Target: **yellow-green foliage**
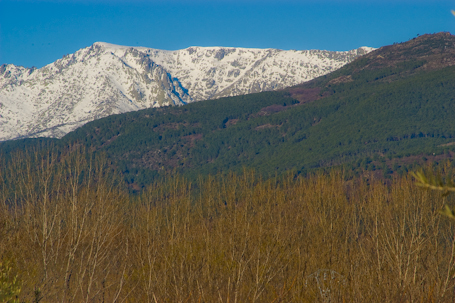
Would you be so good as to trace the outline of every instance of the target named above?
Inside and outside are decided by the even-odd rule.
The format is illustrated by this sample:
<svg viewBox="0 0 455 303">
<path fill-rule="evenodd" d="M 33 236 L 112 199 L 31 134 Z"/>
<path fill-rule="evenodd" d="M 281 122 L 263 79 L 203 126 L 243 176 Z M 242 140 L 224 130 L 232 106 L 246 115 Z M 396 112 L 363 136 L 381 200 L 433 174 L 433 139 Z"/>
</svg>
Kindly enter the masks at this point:
<svg viewBox="0 0 455 303">
<path fill-rule="evenodd" d="M 12 274 L 12 268 L 10 262 L 6 261 L 0 262 L 0 302 L 18 303 L 19 302 L 18 298 L 21 291 L 20 282 L 17 275 Z"/>
<path fill-rule="evenodd" d="M 434 190 L 442 192 L 442 197 L 447 197 L 450 193 L 455 192 L 455 185 L 450 175 L 445 177 L 448 180 L 443 180 L 440 172 L 435 176 L 432 171 L 428 172 L 423 171 L 412 173 L 413 176 L 416 180 L 416 185 L 425 189 Z M 440 210 L 439 213 L 455 221 L 455 212 L 446 204 L 443 209 Z"/>
<path fill-rule="evenodd" d="M 88 159 L 77 148 L 57 156 L 51 154 L 20 155 L 1 167 L 0 242 L 0 257 L 15 256 L 18 276 L 22 282 L 21 301 L 34 301 L 36 288 L 41 290 L 42 302 L 96 302 L 113 301 L 136 302 L 428 302 L 450 302 L 454 301 L 455 237 L 452 221 L 441 219 L 437 212 L 452 196 L 441 199 L 437 192 L 417 190 L 412 179 L 400 178 L 388 185 L 378 180 L 361 180 L 345 181 L 341 173 L 294 179 L 290 178 L 263 181 L 247 170 L 243 174 L 208 178 L 196 184 L 189 184 L 177 176 L 169 176 L 168 181 L 150 186 L 140 197 L 130 197 L 116 185 L 115 178 L 108 174 L 108 163 L 100 158 Z"/>
</svg>

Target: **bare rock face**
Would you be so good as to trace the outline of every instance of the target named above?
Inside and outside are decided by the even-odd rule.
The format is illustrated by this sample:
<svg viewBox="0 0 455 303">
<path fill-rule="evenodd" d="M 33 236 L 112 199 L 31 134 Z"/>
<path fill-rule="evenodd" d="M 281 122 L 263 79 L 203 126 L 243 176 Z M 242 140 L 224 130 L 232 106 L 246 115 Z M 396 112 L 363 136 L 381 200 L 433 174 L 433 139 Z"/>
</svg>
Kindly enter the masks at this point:
<svg viewBox="0 0 455 303">
<path fill-rule="evenodd" d="M 298 84 L 333 71 L 361 56 L 370 52 L 372 48 L 364 47 L 346 52 L 335 52 L 314 50 L 302 51 L 285 51 L 274 49 L 257 49 L 210 47 L 191 47 L 183 50 L 169 51 L 138 47 L 129 47 L 97 42 L 91 46 L 80 50 L 39 69 L 16 66 L 11 64 L 0 66 L 0 141 L 30 137 L 60 137 L 90 121 L 111 115 L 153 107 L 176 105 L 183 105 L 190 102 L 278 89 Z"/>
</svg>

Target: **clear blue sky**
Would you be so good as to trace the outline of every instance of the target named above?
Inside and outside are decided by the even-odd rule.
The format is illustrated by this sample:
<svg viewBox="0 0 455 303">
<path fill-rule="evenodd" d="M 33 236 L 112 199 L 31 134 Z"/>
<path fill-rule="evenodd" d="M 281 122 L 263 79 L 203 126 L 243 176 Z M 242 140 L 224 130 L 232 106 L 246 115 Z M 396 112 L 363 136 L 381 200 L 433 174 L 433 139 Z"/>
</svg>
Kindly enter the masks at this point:
<svg viewBox="0 0 455 303">
<path fill-rule="evenodd" d="M 96 0 L 92 1 L 82 0 L 65 1 L 61 0 L 35 1 L 27 0 L 0 0 L 0 64 L 11 63 L 28 67 L 41 67 L 79 49 L 100 41 L 124 45 L 172 50 L 195 46 L 226 46 L 259 48 L 349 50 L 362 46 L 378 47 L 408 40 L 420 34 L 444 31 L 455 33 L 455 18 L 449 11 L 455 8 L 455 1 L 433 0 L 422 1 L 394 0 L 279 0 L 195 0 L 191 1 L 177 0 Z"/>
</svg>

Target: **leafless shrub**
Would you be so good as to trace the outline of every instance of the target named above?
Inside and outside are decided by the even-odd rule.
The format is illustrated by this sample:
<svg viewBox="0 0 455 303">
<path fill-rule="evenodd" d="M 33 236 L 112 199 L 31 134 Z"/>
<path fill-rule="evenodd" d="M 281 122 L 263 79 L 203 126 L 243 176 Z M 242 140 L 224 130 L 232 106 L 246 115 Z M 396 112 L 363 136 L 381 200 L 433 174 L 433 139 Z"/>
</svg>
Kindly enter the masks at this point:
<svg viewBox="0 0 455 303">
<path fill-rule="evenodd" d="M 413 181 L 407 178 L 396 179 L 390 187 L 376 180 L 345 182 L 341 172 L 298 179 L 288 178 L 264 181 L 247 171 L 240 175 L 232 174 L 225 178 L 211 177 L 194 185 L 177 176 L 171 176 L 164 182 L 152 185 L 138 197 L 128 196 L 118 185 L 102 157 L 88 156 L 80 147 L 74 146 L 62 153 L 42 152 L 19 155 L 1 166 L 0 236 L 0 258 L 14 259 L 22 285 L 21 300 L 33 301 L 35 289 L 39 289 L 45 302 L 320 302 L 402 302 L 427 301 L 450 302 L 454 299 L 455 237 L 451 220 L 443 220 L 437 214 L 441 206 L 436 192 L 415 190 Z M 323 282 L 324 295 L 311 285 L 311 276 L 322 271 L 337 274 L 337 283 Z M 443 203 L 450 202 L 450 195 Z"/>
</svg>

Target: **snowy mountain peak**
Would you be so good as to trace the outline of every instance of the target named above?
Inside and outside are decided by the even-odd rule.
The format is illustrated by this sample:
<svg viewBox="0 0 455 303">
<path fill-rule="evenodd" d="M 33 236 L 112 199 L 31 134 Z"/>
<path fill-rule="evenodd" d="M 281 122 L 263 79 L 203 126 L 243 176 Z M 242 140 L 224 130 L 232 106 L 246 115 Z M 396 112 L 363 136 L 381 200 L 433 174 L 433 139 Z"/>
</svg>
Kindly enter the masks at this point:
<svg viewBox="0 0 455 303">
<path fill-rule="evenodd" d="M 92 45 L 95 47 L 99 46 L 100 47 L 107 49 L 125 49 L 130 48 L 132 47 L 119 45 L 103 42 L 96 42 Z"/>
<path fill-rule="evenodd" d="M 314 50 L 295 51 L 291 50 L 241 48 L 227 47 L 199 47 L 195 46 L 180 50 L 171 51 L 140 47 L 130 47 L 101 42 L 97 42 L 90 46 L 79 50 L 39 69 L 22 67 L 9 64 L 0 66 L 0 141 L 19 138 L 44 136 L 53 137 L 60 137 L 89 121 L 110 115 L 152 107 L 175 105 L 181 105 L 191 102 L 277 89 L 298 84 L 328 73 L 373 50 L 373 48 L 364 47 L 346 52 L 337 52 Z"/>
</svg>

